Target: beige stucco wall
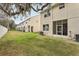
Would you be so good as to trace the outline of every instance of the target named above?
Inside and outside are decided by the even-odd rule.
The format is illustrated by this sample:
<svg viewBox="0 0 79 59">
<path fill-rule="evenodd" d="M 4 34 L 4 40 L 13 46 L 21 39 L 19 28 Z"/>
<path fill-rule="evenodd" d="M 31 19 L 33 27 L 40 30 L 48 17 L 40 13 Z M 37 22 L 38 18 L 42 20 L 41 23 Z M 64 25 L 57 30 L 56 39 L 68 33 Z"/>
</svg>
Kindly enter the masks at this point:
<svg viewBox="0 0 79 59">
<path fill-rule="evenodd" d="M 75 36 L 75 34 L 79 34 L 79 18 L 71 18 L 73 19 L 69 19 L 68 22 L 68 35 L 71 35 L 72 36 L 73 39 Z M 71 34 L 70 33 L 69 31 L 71 31 Z"/>
<path fill-rule="evenodd" d="M 67 8 L 68 18 L 68 35 L 70 35 L 69 31 L 71 31 L 72 38 L 76 37 L 75 36 L 75 34 L 79 34 L 79 3 L 75 3 L 71 4 L 67 4 Z"/>
<path fill-rule="evenodd" d="M 65 4 L 65 8 L 59 9 L 59 6 L 54 7 L 52 10 L 53 12 L 52 11 L 53 17 L 53 21 L 62 20 L 67 18 L 67 4 Z"/>
<path fill-rule="evenodd" d="M 44 15 L 45 15 L 47 11 L 43 13 L 41 13 L 41 32 L 42 30 L 46 36 L 47 35 L 52 35 L 52 10 L 50 10 L 50 13 L 51 15 L 47 17 L 44 17 Z M 43 31 L 43 26 L 45 24 L 49 24 L 49 30 L 47 31 Z"/>
<path fill-rule="evenodd" d="M 44 32 L 46 31 L 43 32 L 47 35 L 54 35 L 52 34 L 53 30 L 53 23 L 51 22 L 55 21 L 67 19 L 68 21 L 68 37 L 70 35 L 69 31 L 72 31 L 72 34 L 71 34 L 74 39 L 75 34 L 79 34 L 79 3 L 65 3 L 65 8 L 59 9 L 59 6 L 55 6 L 52 10 L 51 8 L 52 11 L 51 12 L 52 15 L 51 16 L 47 18 L 48 17 L 44 18 L 44 16 L 45 12 L 41 14 L 41 16 L 42 22 L 41 20 L 42 25 L 45 24 L 47 24 L 48 22 L 49 26 L 49 31 Z M 42 26 L 41 27 L 43 30 Z"/>
<path fill-rule="evenodd" d="M 79 34 L 79 3 L 65 3 L 65 8 L 59 9 L 59 6 L 56 6 L 50 10 L 51 15 L 47 17 L 44 17 L 44 16 L 47 11 L 46 11 L 42 13 L 39 14 L 41 15 L 34 16 L 30 18 L 30 19 L 26 21 L 24 25 L 23 24 L 19 26 L 25 26 L 26 30 L 25 28 L 25 31 L 28 32 L 28 25 L 33 26 L 34 27 L 33 31 L 36 32 L 42 31 L 44 32 L 45 35 L 53 35 L 53 21 L 55 21 L 67 19 L 68 21 L 68 37 L 70 35 L 69 31 L 73 32 L 71 34 L 71 35 L 74 39 L 75 34 Z M 43 28 L 44 23 L 45 24 L 49 24 L 49 31 L 43 31 Z M 27 25 L 26 23 L 27 21 Z"/>
<path fill-rule="evenodd" d="M 66 2 L 65 7 L 66 8 L 60 9 L 57 7 L 56 6 L 53 10 L 52 8 L 53 12 L 53 21 L 62 20 L 67 19 L 68 21 L 68 36 L 70 36 L 70 32 L 71 30 L 71 35 L 73 39 L 75 36 L 75 34 L 79 34 L 79 3 L 67 3 Z"/>
<path fill-rule="evenodd" d="M 26 29 L 27 27 L 26 32 L 28 32 L 28 28 L 29 24 L 31 26 L 33 26 L 33 32 L 37 32 L 41 31 L 40 28 L 41 30 L 40 25 L 40 15 L 38 15 L 31 17 L 27 22 L 26 27 Z M 30 30 L 31 30 L 31 29 L 30 28 Z"/>
<path fill-rule="evenodd" d="M 67 8 L 68 18 L 70 18 L 79 17 L 79 3 L 69 3 L 67 4 Z"/>
</svg>

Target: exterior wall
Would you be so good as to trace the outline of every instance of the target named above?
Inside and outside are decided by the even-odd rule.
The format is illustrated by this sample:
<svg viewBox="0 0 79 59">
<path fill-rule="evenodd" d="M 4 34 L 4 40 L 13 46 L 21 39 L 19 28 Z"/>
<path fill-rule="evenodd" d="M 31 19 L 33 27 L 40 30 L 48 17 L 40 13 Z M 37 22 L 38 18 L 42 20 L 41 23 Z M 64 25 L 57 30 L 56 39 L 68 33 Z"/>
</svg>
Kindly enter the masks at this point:
<svg viewBox="0 0 79 59">
<path fill-rule="evenodd" d="M 79 34 L 79 3 L 75 3 L 71 4 L 67 4 L 67 8 L 68 18 L 68 37 L 70 34 L 69 30 L 70 32 L 71 30 L 71 34 L 72 38 L 75 38 L 75 35 L 78 34 Z"/>
<path fill-rule="evenodd" d="M 67 19 L 67 4 L 65 4 L 65 8 L 59 9 L 59 5 L 53 8 L 52 10 L 53 12 L 52 11 L 53 17 L 53 21 L 55 21 Z"/>
<path fill-rule="evenodd" d="M 79 17 L 79 3 L 67 3 L 67 8 L 68 18 L 74 18 Z"/>
<path fill-rule="evenodd" d="M 29 25 L 31 26 L 29 27 L 33 26 L 33 32 L 40 32 L 41 31 L 40 24 L 40 15 L 36 15 L 38 16 L 34 16 L 30 18 L 27 22 L 26 27 L 26 29 L 27 27 L 26 32 L 28 32 L 28 27 Z M 31 32 L 31 28 L 30 28 L 30 32 Z"/>
<path fill-rule="evenodd" d="M 68 22 L 68 36 L 72 36 L 70 37 L 75 38 L 75 35 L 78 34 L 79 34 L 79 18 L 71 18 L 73 19 L 69 19 Z M 71 30 L 71 34 L 70 32 Z"/>
<path fill-rule="evenodd" d="M 41 13 L 41 32 L 42 30 L 46 36 L 47 35 L 52 35 L 52 10 L 48 11 L 50 12 L 50 16 L 46 17 L 43 16 L 47 13 L 47 11 L 43 13 Z M 49 24 L 49 30 L 47 31 L 43 31 L 43 26 L 45 24 Z"/>
<path fill-rule="evenodd" d="M 59 9 L 59 5 L 57 5 L 51 9 L 49 9 L 51 14 L 50 16 L 46 17 L 43 16 L 48 12 L 46 11 L 44 11 L 39 14 L 41 15 L 31 17 L 31 18 L 24 23 L 24 26 L 23 24 L 18 27 L 24 27 L 25 25 L 25 31 L 28 32 L 28 27 L 29 25 L 34 27 L 33 32 L 37 32 L 42 31 L 44 32 L 45 35 L 53 35 L 53 21 L 55 21 L 67 19 L 68 21 L 68 36 L 72 36 L 70 37 L 74 38 L 76 34 L 79 34 L 79 29 L 78 31 L 79 27 L 78 24 L 79 26 L 79 3 L 73 3 L 75 4 L 71 3 L 65 3 L 65 8 Z M 43 26 L 45 24 L 49 24 L 49 30 L 47 31 L 43 31 Z M 26 23 L 27 21 L 27 25 Z M 71 34 L 70 32 L 71 30 Z M 54 5 L 55 5 L 55 4 L 54 3 Z M 31 30 L 31 29 L 30 28 L 30 30 Z"/>
<path fill-rule="evenodd" d="M 79 26 L 79 4 L 77 3 L 65 3 L 65 8 L 59 9 L 59 6 L 55 6 L 55 7 L 51 9 L 53 11 L 50 11 L 52 15 L 49 17 L 44 18 L 44 15 L 46 11 L 41 13 L 41 22 L 42 26 L 41 24 L 41 29 L 43 29 L 43 24 L 49 24 L 49 31 L 45 31 L 41 30 L 45 33 L 43 34 L 49 35 L 53 35 L 53 21 L 55 21 L 67 19 L 68 21 L 68 36 L 72 35 L 71 36 L 73 39 L 75 36 L 75 34 L 79 34 L 79 30 L 77 29 L 79 29 L 78 24 Z M 70 33 L 71 30 L 71 35 Z"/>
<path fill-rule="evenodd" d="M 54 18 L 52 19 L 52 25 L 53 25 L 53 21 L 65 20 L 66 19 L 68 20 L 68 12 L 67 11 L 68 11 L 68 4 L 65 3 L 65 8 L 59 9 L 59 5 L 56 6 L 52 9 L 52 13 L 53 14 L 52 17 Z M 53 28 L 53 27 L 52 28 Z M 53 29 L 52 29 L 53 30 Z M 54 35 L 55 35 L 55 34 Z"/>
<path fill-rule="evenodd" d="M 22 22 L 16 26 L 16 30 L 18 30 L 28 32 L 28 27 L 29 25 L 31 26 L 29 27 L 33 26 L 33 32 L 40 32 L 41 31 L 40 24 L 40 15 L 36 15 L 36 16 L 31 17 L 26 20 L 23 22 Z M 31 32 L 31 28 L 30 28 L 30 32 Z M 25 27 L 25 28 L 24 29 L 24 27 Z"/>
<path fill-rule="evenodd" d="M 79 30 L 77 29 L 79 29 L 78 24 L 79 26 L 79 4 L 77 3 L 66 3 L 65 6 L 65 8 L 59 9 L 59 7 L 58 6 L 51 10 L 53 10 L 53 21 L 55 21 L 67 19 L 68 21 L 68 36 L 72 36 L 70 37 L 75 38 L 75 34 L 79 34 Z M 70 32 L 71 30 L 71 34 Z"/>
</svg>

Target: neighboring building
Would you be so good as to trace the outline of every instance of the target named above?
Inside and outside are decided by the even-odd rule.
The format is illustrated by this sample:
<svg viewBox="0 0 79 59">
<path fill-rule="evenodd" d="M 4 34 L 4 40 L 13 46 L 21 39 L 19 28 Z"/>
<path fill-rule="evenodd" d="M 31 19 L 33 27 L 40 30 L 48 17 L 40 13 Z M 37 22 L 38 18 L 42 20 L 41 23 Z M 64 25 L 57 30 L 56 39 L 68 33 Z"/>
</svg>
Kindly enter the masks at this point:
<svg viewBox="0 0 79 59">
<path fill-rule="evenodd" d="M 27 21 L 27 25 L 26 28 L 27 26 L 26 32 L 40 32 L 41 31 L 40 24 L 41 26 L 40 21 L 40 15 L 35 15 L 37 16 L 30 17 Z"/>
<path fill-rule="evenodd" d="M 24 32 L 25 32 L 26 28 L 25 30 L 26 23 L 26 20 L 20 23 L 16 26 L 16 30 L 18 30 Z"/>
<path fill-rule="evenodd" d="M 41 30 L 40 25 L 40 15 L 37 15 L 29 18 L 17 25 L 16 29 L 21 31 L 30 32 L 40 32 L 40 28 Z"/>
</svg>

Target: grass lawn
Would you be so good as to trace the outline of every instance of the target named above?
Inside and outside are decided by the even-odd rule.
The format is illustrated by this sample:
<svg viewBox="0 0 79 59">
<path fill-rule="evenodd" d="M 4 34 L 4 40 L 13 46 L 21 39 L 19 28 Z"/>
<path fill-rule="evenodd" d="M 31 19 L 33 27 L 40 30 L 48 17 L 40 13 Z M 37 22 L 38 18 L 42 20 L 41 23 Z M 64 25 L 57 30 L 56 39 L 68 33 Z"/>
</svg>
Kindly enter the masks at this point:
<svg viewBox="0 0 79 59">
<path fill-rule="evenodd" d="M 63 55 L 61 56 L 66 55 L 79 55 L 79 45 L 71 43 L 66 42 L 66 41 L 59 38 L 50 38 L 46 36 L 42 36 L 38 34 L 34 33 L 27 33 L 15 31 L 10 31 L 1 39 L 0 40 L 0 55 L 17 55 L 21 56 L 22 55 L 27 56 L 25 55 L 36 56 L 36 55 L 41 56 L 39 55 L 46 56 L 44 55 L 48 56 L 46 55 L 50 56 L 48 55 L 52 56 L 55 55 L 53 56 L 58 55 Z"/>
</svg>

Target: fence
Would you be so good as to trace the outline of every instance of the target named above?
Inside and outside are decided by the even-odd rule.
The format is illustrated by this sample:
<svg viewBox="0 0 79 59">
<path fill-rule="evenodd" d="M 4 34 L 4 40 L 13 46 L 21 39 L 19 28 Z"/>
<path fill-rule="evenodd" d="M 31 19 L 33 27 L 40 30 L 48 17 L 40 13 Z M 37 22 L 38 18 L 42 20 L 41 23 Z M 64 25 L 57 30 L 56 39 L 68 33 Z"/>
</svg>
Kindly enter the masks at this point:
<svg viewBox="0 0 79 59">
<path fill-rule="evenodd" d="M 1 25 L 0 26 L 0 39 L 2 37 L 7 33 L 8 29 L 5 27 Z"/>
</svg>

